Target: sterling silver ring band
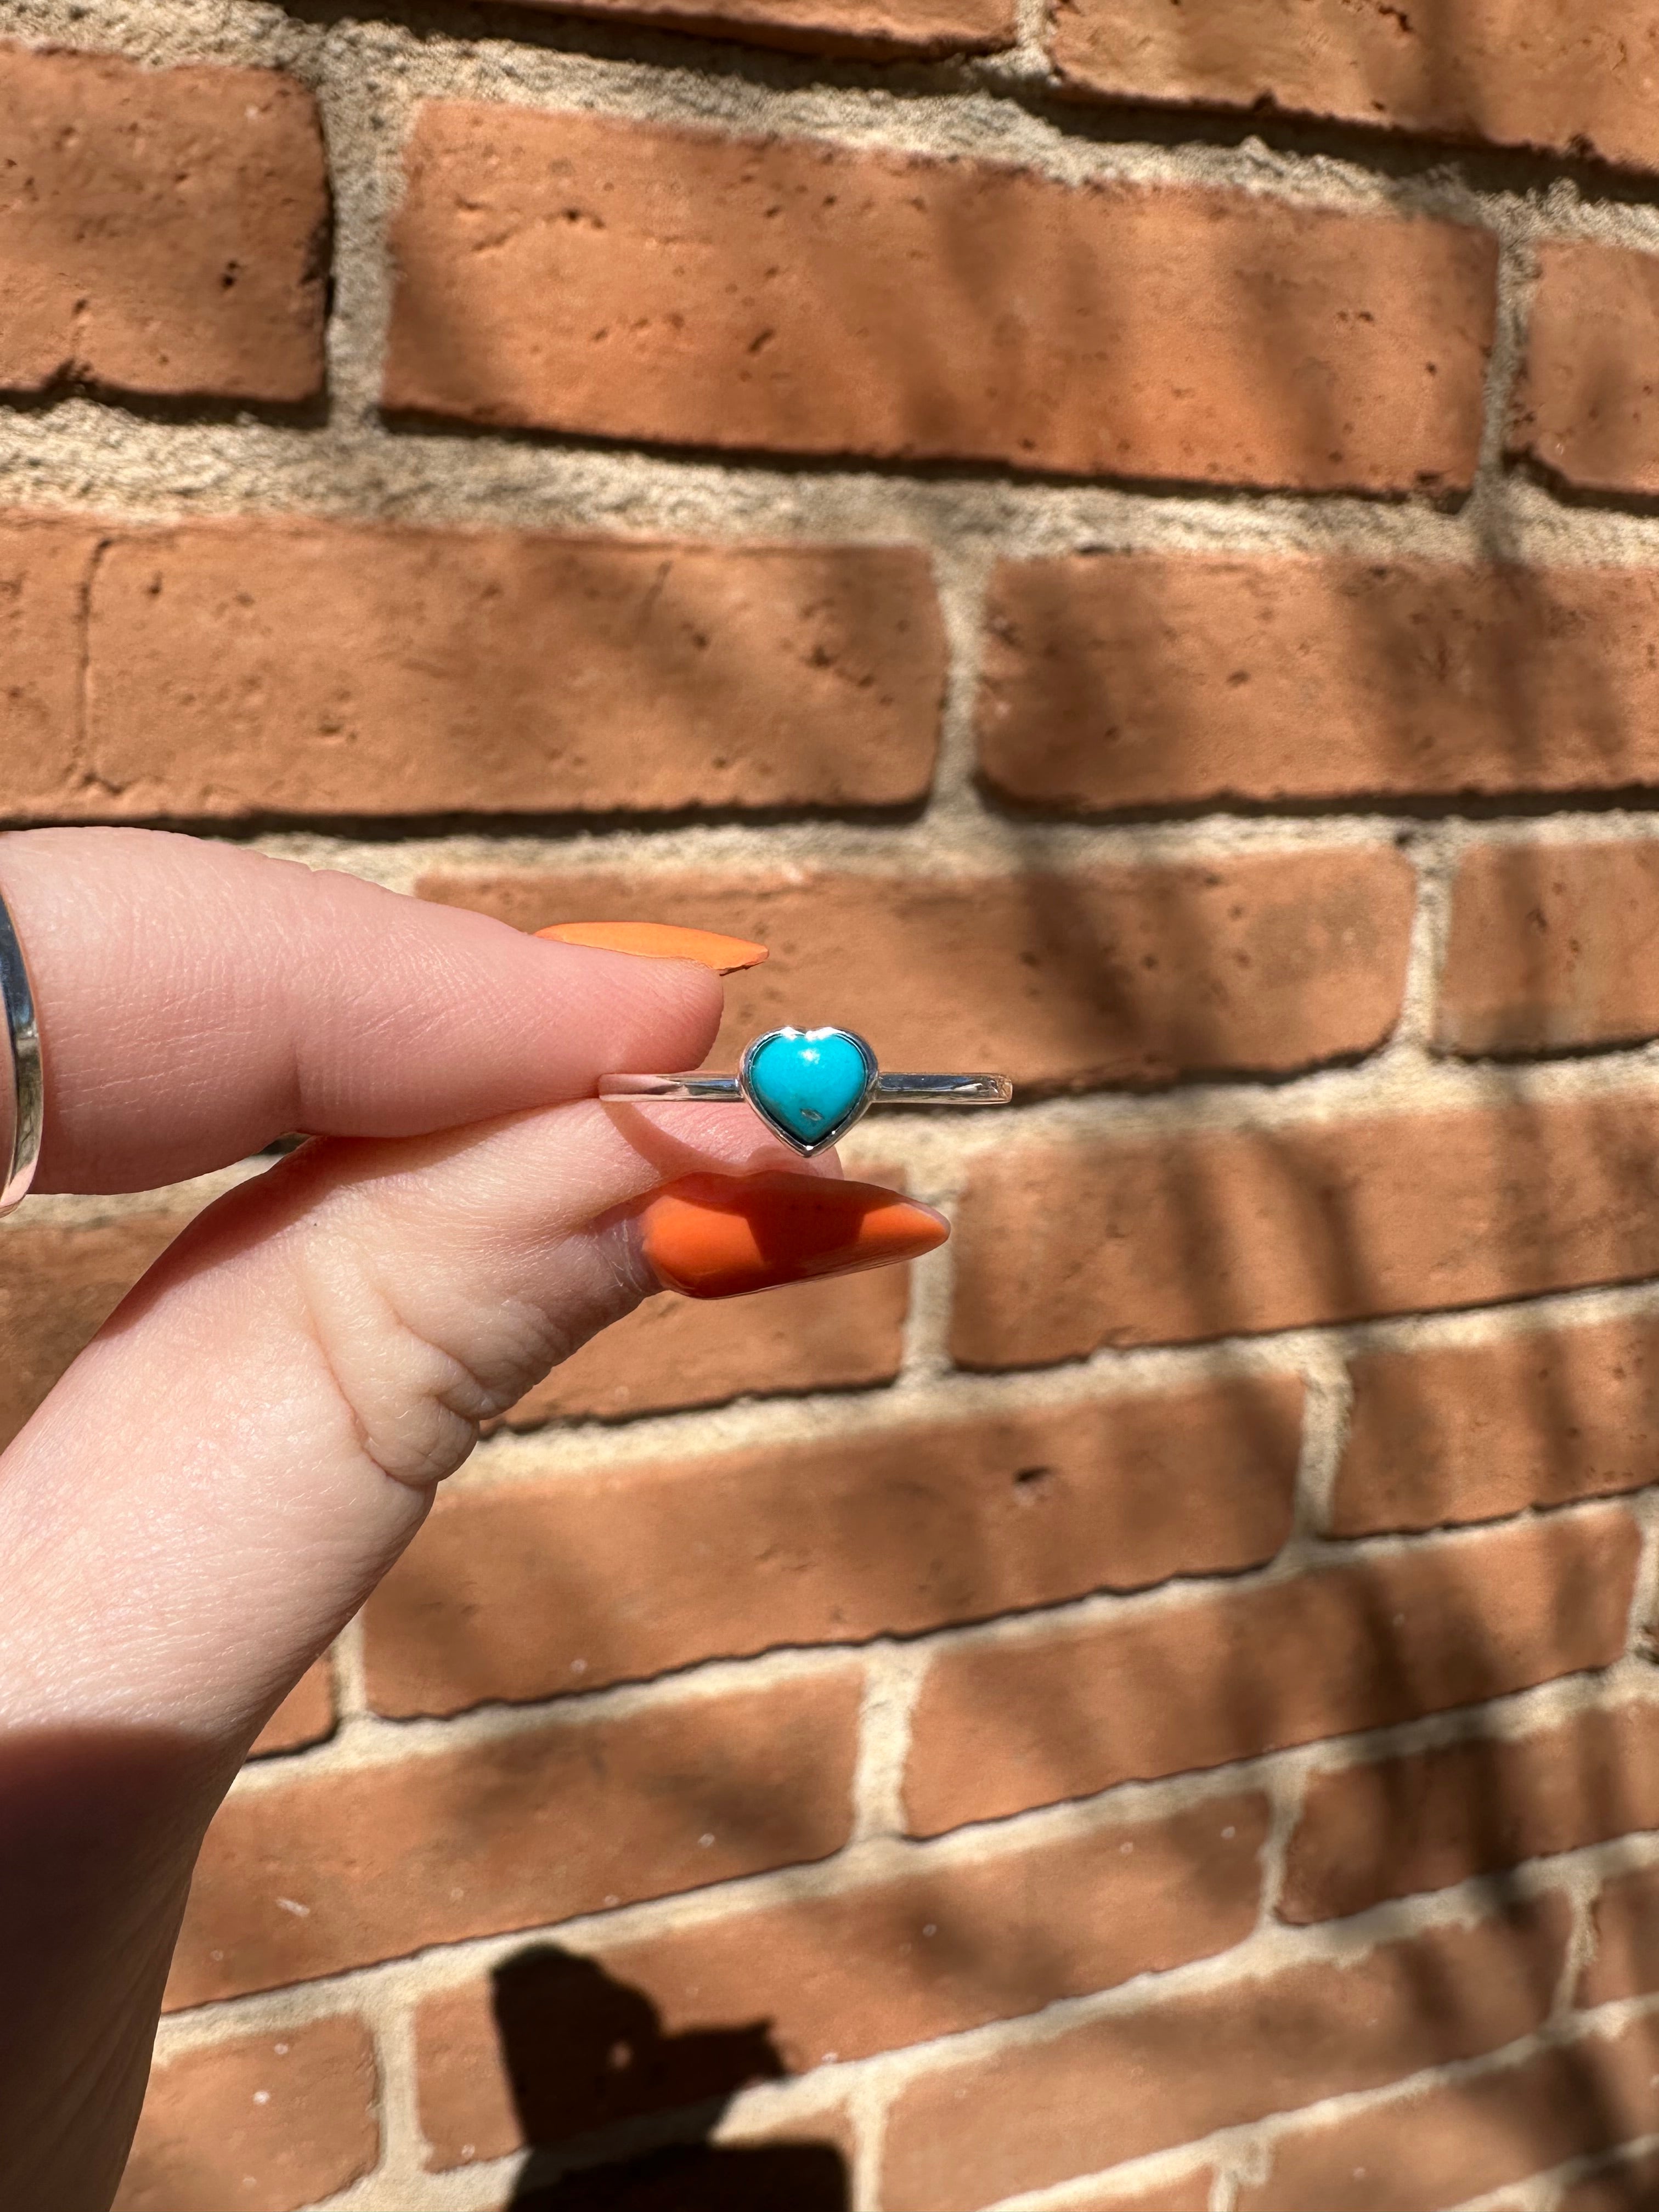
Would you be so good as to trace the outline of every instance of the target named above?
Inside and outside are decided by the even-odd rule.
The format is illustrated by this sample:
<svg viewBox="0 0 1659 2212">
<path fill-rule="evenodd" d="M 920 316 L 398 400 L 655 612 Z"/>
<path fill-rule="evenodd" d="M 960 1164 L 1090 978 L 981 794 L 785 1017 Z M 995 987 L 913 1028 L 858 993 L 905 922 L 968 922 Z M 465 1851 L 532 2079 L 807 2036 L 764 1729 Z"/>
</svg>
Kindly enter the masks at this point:
<svg viewBox="0 0 1659 2212">
<path fill-rule="evenodd" d="M 25 957 L 3 898 L 0 896 L 0 1013 L 3 1014 L 3 1054 L 0 1055 L 0 1216 L 15 1210 L 28 1192 L 38 1164 L 44 1120 L 44 1083 L 38 1020 Z"/>
<path fill-rule="evenodd" d="M 836 1142 L 873 1105 L 995 1106 L 1010 1103 L 1013 1085 L 1004 1075 L 986 1073 L 883 1073 L 869 1043 L 855 1032 L 832 1026 L 804 1030 L 785 1026 L 755 1038 L 744 1050 L 738 1073 L 614 1074 L 601 1078 L 597 1094 L 604 1101 L 671 1100 L 717 1103 L 746 1103 L 787 1145 L 806 1158 Z"/>
<path fill-rule="evenodd" d="M 937 1104 L 966 1106 L 1005 1104 L 1012 1098 L 1012 1086 L 1008 1078 L 994 1074 L 895 1073 L 878 1074 L 869 1104 Z M 737 1075 L 689 1073 L 681 1075 L 613 1075 L 604 1077 L 598 1096 L 603 1100 L 651 1098 L 733 1103 L 746 1096 Z"/>
</svg>

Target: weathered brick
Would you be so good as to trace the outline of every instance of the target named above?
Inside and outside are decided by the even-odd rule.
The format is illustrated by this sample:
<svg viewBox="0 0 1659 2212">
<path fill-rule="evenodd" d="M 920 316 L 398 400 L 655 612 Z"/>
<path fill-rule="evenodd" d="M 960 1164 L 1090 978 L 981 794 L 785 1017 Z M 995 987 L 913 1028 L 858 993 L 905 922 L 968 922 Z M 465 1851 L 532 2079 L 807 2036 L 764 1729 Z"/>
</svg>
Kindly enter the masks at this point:
<svg viewBox="0 0 1659 2212">
<path fill-rule="evenodd" d="M 1530 313 L 1525 356 L 1515 393 L 1509 435 L 1510 449 L 1577 489 L 1652 494 L 1659 490 L 1659 389 L 1651 366 L 1659 337 L 1659 256 L 1584 240 L 1542 242 L 1537 249 L 1539 280 Z M 1659 131 L 1655 132 L 1654 154 L 1659 158 Z"/>
<path fill-rule="evenodd" d="M 908 1828 L 919 1836 L 1093 1792 L 1127 1780 L 1213 1766 L 1265 1752 L 1474 1704 L 1578 1670 L 1606 1667 L 1623 1653 L 1638 1547 L 1637 1526 L 1622 1509 L 1607 1508 L 1459 1539 L 1429 1540 L 1407 1550 L 1278 1583 L 1199 1592 L 1086 1624 L 1066 1623 L 1015 1639 L 961 1644 L 936 1653 L 918 1695 L 904 1788 Z"/>
<path fill-rule="evenodd" d="M 429 103 L 417 115 L 394 243 L 398 274 L 383 396 L 389 408 L 480 422 L 679 445 L 991 462 L 1066 473 L 1397 491 L 1467 484 L 1476 459 L 1495 294 L 1495 246 L 1485 233 L 1424 219 L 1352 215 L 1225 191 L 1061 184 L 1013 167 L 927 159 L 803 140 L 750 140 L 574 112 L 550 114 L 500 104 Z"/>
<path fill-rule="evenodd" d="M 1436 1021 L 1436 1042 L 1443 1050 L 1469 1055 L 1535 1053 L 1634 1042 L 1659 1035 L 1659 985 L 1654 979 L 1659 945 L 1659 842 L 1631 843 L 1495 845 L 1477 847 L 1462 858 L 1454 878 L 1451 918 Z"/>
<path fill-rule="evenodd" d="M 1659 2022 L 1635 2021 L 1621 2033 L 1585 2037 L 1522 2063 L 1423 2088 L 1416 2095 L 1325 2124 L 1308 2123 L 1275 2138 L 1266 2179 L 1241 2191 L 1237 2212 L 1436 2212 L 1459 2205 L 1510 2182 L 1526 2179 L 1573 2157 L 1605 2149 L 1651 2130 L 1652 2082 L 1659 2069 Z"/>
<path fill-rule="evenodd" d="M 1067 2200 L 1067 2212 L 1209 2212 L 1214 2176 L 1212 2169 L 1206 2167 L 1178 2181 L 1161 2186 L 1114 2185 L 1109 2181 L 1098 2193 L 1073 2194 Z"/>
<path fill-rule="evenodd" d="M 596 2163 L 578 2167 L 545 2191 L 520 2185 L 495 2203 L 491 2212 L 686 2212 L 692 2207 L 718 2208 L 724 2212 L 843 2212 L 850 2202 L 859 2134 L 854 2113 L 843 2100 L 780 2115 L 762 2094 L 742 2095 L 710 2126 L 707 2112 L 685 2116 L 680 2130 L 666 2129 L 670 2140 L 642 2153 L 622 2138 L 591 2138 L 582 2147 L 582 2157 L 596 2154 Z M 738 2044 L 763 2042 L 763 2030 L 740 2031 Z M 637 2063 L 630 2045 L 623 2063 Z"/>
<path fill-rule="evenodd" d="M 70 804 L 79 779 L 80 678 L 84 632 L 83 601 L 98 544 L 96 530 L 77 521 L 14 516 L 0 520 L 0 823 L 23 813 L 26 804 L 47 811 Z"/>
<path fill-rule="evenodd" d="M 1659 1990 L 1659 1865 L 1650 1864 L 1607 1876 L 1592 1904 L 1590 1919 L 1593 1950 L 1578 1978 L 1574 2002 L 1586 2008 Z"/>
<path fill-rule="evenodd" d="M 1659 781 L 1659 667 L 1648 649 L 1659 615 L 1659 570 L 1584 567 L 1548 568 L 1285 556 L 1252 558 L 1102 553 L 1005 563 L 994 578 L 978 720 L 981 768 L 994 790 L 1024 805 L 1093 811 L 1279 799 L 1616 790 Z"/>
<path fill-rule="evenodd" d="M 299 402 L 321 390 L 329 200 L 321 131 L 313 95 L 295 79 L 274 71 L 210 66 L 155 69 L 112 56 L 34 51 L 0 46 L 0 278 L 8 306 L 0 330 L 0 388 L 38 392 L 69 379 L 139 393 Z"/>
<path fill-rule="evenodd" d="M 1354 1393 L 1347 1437 L 1333 1491 L 1328 1524 L 1332 1534 L 1348 1536 L 1477 1521 L 1645 1486 L 1659 1474 L 1659 1320 L 1638 1316 L 1582 1328 L 1529 1331 L 1484 1344 L 1362 1352 L 1350 1363 Z"/>
<path fill-rule="evenodd" d="M 602 20 L 619 20 L 774 47 L 878 59 L 992 51 L 1012 45 L 1018 33 L 1013 0 L 526 0 L 526 4 Z"/>
<path fill-rule="evenodd" d="M 1565 15 L 1551 0 L 1428 0 L 1408 9 L 1354 6 L 1347 0 L 1249 0 L 1195 11 L 1176 0 L 1073 0 L 1053 16 L 1052 53 L 1065 82 L 1077 91 L 1106 97 L 1279 111 L 1451 139 L 1535 148 L 1643 167 L 1659 167 L 1659 129 L 1652 111 L 1659 79 L 1659 5 L 1642 0 L 1607 13 L 1589 9 Z"/>
<path fill-rule="evenodd" d="M 836 1021 L 867 1036 L 885 1066 L 992 1067 L 1038 1090 L 1166 1083 L 1182 1074 L 1223 1068 L 1281 1072 L 1363 1053 L 1387 1039 L 1399 1016 L 1415 893 L 1414 870 L 1392 848 L 1340 848 L 1168 865 L 941 878 L 803 872 L 738 878 L 726 874 L 434 876 L 420 884 L 422 895 L 487 910 L 520 926 L 627 917 L 720 928 L 768 944 L 772 959 L 727 982 L 726 1021 L 710 1064 L 732 1066 L 749 1038 L 784 1021 Z"/>
<path fill-rule="evenodd" d="M 910 1271 L 900 1267 L 799 1285 L 732 1304 L 663 1297 L 651 1301 L 585 1345 L 508 1411 L 501 1425 L 527 1431 L 562 1417 L 617 1419 L 652 1412 L 719 1403 L 744 1395 L 870 1386 L 890 1381 L 900 1367 Z M 0 1236 L 0 1326 L 8 1352 L 0 1372 L 0 1449 L 10 1439 L 125 1292 L 191 1218 L 188 1206 L 82 1225 L 15 1224 Z M 872 1179 L 893 1182 L 899 1171 L 876 1167 Z"/>
<path fill-rule="evenodd" d="M 232 2205 L 254 2212 L 295 2212 L 343 2189 L 373 2169 L 380 2155 L 379 2086 L 373 2045 L 364 2023 L 354 2016 L 336 2016 L 273 2033 L 240 2036 L 161 2062 L 152 2071 L 143 2112 L 113 2212 L 225 2212 Z"/>
<path fill-rule="evenodd" d="M 720 2151 L 795 2144 L 811 2148 L 833 2149 L 840 2161 L 840 2178 L 850 2191 L 850 2179 L 857 2154 L 858 2128 L 854 2114 L 845 2101 L 832 2098 L 811 2109 L 781 2118 L 754 2100 L 739 2096 L 709 2130 L 708 2141 Z M 803 2203 L 816 2208 L 820 2201 L 817 2193 L 803 2192 Z M 828 2164 L 803 2169 L 810 2174 L 829 2176 Z M 741 2166 L 727 2166 L 740 2184 L 744 2177 Z M 740 2187 L 736 2193 L 739 2205 L 745 2202 Z M 786 2200 L 780 2192 L 780 2201 L 796 2202 L 793 2191 Z M 664 2212 L 675 2212 L 672 2203 Z"/>
<path fill-rule="evenodd" d="M 367 1680 L 372 1704 L 392 1715 L 450 1712 L 490 1698 L 529 1698 L 662 1673 L 708 1657 L 908 1632 L 1059 1601 L 1099 1588 L 1134 1589 L 1182 1573 L 1234 1571 L 1269 1559 L 1290 1534 L 1302 1392 L 1296 1378 L 1264 1376 L 1170 1394 L 925 1424 L 706 1457 L 659 1459 L 540 1481 L 441 1492 L 425 1528 L 365 1607 Z"/>
<path fill-rule="evenodd" d="M 1644 1703 L 1580 1713 L 1517 1740 L 1478 1740 L 1313 1775 L 1289 1845 L 1279 1912 L 1286 1921 L 1303 1923 L 1357 1912 L 1386 1899 L 1436 1888 L 1637 1831 L 1659 1829 L 1659 1705 Z"/>
<path fill-rule="evenodd" d="M 1555 2212 L 1648 2212 L 1659 2197 L 1659 2155 L 1650 2152 L 1605 2168 L 1570 2185 L 1557 2200 Z"/>
<path fill-rule="evenodd" d="M 1012 1143 L 973 1161 L 958 1216 L 952 1349 L 962 1365 L 992 1369 L 1056 1362 L 1111 1345 L 1188 1341 L 1376 1316 L 1480 1305 L 1559 1289 L 1642 1279 L 1659 1272 L 1659 1097 L 1627 1094 L 1285 1124 L 1275 1127 Z"/>
<path fill-rule="evenodd" d="M 699 1887 L 744 1873 L 827 1856 L 848 1839 L 861 1670 L 851 1665 L 761 1688 L 680 1700 L 619 1716 L 551 1724 L 343 1772 L 276 1778 L 233 1794 L 215 1820 L 198 1863 L 169 1987 L 169 2005 L 185 2007 L 246 1990 L 276 1987 L 464 1937 L 548 1923 L 604 1905 Z"/>
<path fill-rule="evenodd" d="M 894 2212 L 966 2212 L 1272 2113 L 1293 2110 L 1328 2096 L 1384 2084 L 1427 2067 L 1498 2047 L 1540 2025 L 1565 1958 L 1567 1913 L 1558 1899 L 1504 1921 L 1436 1929 L 1347 1960 L 1312 1962 L 1211 1991 L 1173 1997 L 920 2076 L 898 2094 L 888 2120 L 882 2203 Z"/>
<path fill-rule="evenodd" d="M 0 1338 L 6 1348 L 0 1367 L 0 1448 L 15 1434 L 137 1279 L 188 1222 L 189 1208 L 165 1206 L 95 1224 L 13 1222 L 0 1236 Z"/>
<path fill-rule="evenodd" d="M 580 1960 L 561 1953 L 520 1961 L 497 1985 L 481 1980 L 425 2000 L 416 2013 L 422 2125 L 434 2165 L 446 2167 L 702 2102 L 736 2084 L 745 2064 L 793 2074 L 965 2030 L 1231 1948 L 1255 1925 L 1268 1810 L 1261 1796 L 1215 1798 L 1167 1819 L 1109 1826 L 963 1863 L 930 1856 L 908 1875 L 830 1897 L 798 1900 L 599 1950 Z M 619 2039 L 635 2051 L 635 2065 L 619 2072 L 608 2056 Z M 512 2087 L 527 2078 L 540 2084 L 533 2114 Z M 764 2050 L 744 2023 L 766 2021 Z"/>
<path fill-rule="evenodd" d="M 781 1287 L 762 1297 L 730 1303 L 667 1297 L 654 1298 L 586 1344 L 509 1410 L 501 1425 L 524 1431 L 561 1418 L 619 1419 L 652 1412 L 714 1404 L 746 1395 L 854 1388 L 890 1382 L 899 1368 L 909 1293 L 909 1269 L 899 1266 Z"/>
<path fill-rule="evenodd" d="M 932 775 L 945 660 L 927 556 L 912 548 L 702 547 L 501 531 L 439 531 L 261 520 L 133 533 L 113 542 L 99 565 L 89 626 L 86 787 L 73 811 L 126 817 L 531 812 L 896 804 L 921 797 Z"/>
<path fill-rule="evenodd" d="M 301 1749 L 326 1738 L 333 1732 L 335 1719 L 332 1680 L 328 1661 L 325 1657 L 313 1663 L 280 1705 L 252 1744 L 250 1758 Z"/>
</svg>

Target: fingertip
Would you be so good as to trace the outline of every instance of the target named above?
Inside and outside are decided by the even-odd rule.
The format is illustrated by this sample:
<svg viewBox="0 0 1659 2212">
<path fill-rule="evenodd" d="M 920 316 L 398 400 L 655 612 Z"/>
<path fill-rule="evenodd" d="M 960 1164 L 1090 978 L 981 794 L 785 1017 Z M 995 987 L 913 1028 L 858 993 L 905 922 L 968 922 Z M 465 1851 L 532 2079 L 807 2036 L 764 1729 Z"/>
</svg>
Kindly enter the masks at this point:
<svg viewBox="0 0 1659 2212">
<path fill-rule="evenodd" d="M 563 945 L 554 939 L 554 949 L 575 963 L 585 982 L 602 977 L 612 1018 L 604 1073 L 671 1073 L 698 1068 L 713 1047 L 725 1012 L 725 995 L 720 973 L 694 959 L 657 957 L 646 961 L 607 949 Z"/>
</svg>

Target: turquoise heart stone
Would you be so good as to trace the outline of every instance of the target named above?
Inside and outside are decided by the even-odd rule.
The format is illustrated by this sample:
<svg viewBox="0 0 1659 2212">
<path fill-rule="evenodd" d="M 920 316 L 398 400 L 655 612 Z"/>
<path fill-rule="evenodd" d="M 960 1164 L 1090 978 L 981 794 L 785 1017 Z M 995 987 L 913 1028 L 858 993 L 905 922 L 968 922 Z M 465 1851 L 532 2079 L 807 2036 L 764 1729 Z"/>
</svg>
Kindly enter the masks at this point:
<svg viewBox="0 0 1659 2212">
<path fill-rule="evenodd" d="M 751 1102 L 774 1129 L 798 1148 L 807 1151 L 829 1142 L 854 1116 L 874 1066 L 860 1041 L 845 1030 L 828 1027 L 804 1031 L 785 1028 L 761 1039 L 746 1057 L 746 1081 Z"/>
</svg>

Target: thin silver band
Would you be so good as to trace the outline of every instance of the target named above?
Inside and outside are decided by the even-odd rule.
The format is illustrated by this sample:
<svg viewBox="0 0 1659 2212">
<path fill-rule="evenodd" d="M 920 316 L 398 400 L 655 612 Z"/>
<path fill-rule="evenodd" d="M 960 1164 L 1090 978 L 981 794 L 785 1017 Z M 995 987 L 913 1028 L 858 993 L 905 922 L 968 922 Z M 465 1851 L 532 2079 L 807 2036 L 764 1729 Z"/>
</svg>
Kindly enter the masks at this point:
<svg viewBox="0 0 1659 2212">
<path fill-rule="evenodd" d="M 960 1106 L 995 1105 L 1011 1102 L 1013 1086 L 1008 1078 L 993 1074 L 883 1073 L 877 1078 L 869 1102 L 875 1104 L 927 1103 Z M 597 1096 L 602 1100 L 652 1098 L 709 1103 L 740 1102 L 744 1095 L 738 1075 L 686 1073 L 675 1075 L 622 1074 L 602 1077 Z"/>
<path fill-rule="evenodd" d="M 0 1216 L 16 1209 L 30 1188 L 39 1159 L 44 1118 L 44 1084 L 40 1036 L 33 997 L 23 951 L 3 898 L 0 896 L 0 1012 L 3 1013 L 4 1052 L 0 1060 Z"/>
</svg>

